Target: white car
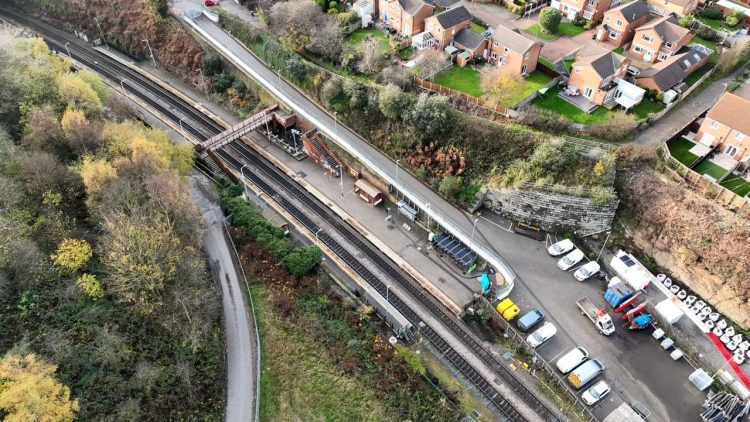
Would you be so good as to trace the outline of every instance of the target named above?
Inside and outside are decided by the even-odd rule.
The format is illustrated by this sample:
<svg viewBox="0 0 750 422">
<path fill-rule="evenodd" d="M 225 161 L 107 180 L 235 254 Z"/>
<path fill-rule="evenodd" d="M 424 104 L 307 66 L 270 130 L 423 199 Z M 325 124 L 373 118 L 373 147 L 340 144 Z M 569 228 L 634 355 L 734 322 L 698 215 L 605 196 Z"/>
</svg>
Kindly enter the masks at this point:
<svg viewBox="0 0 750 422">
<path fill-rule="evenodd" d="M 557 242 L 552 245 L 547 249 L 549 254 L 554 257 L 559 256 L 572 250 L 576 247 L 571 240 L 567 239 L 562 240 Z"/>
<path fill-rule="evenodd" d="M 599 273 L 601 267 L 596 261 L 592 261 L 585 264 L 579 268 L 574 272 L 574 276 L 576 280 L 580 281 L 584 281 L 589 278 Z"/>
<path fill-rule="evenodd" d="M 527 342 L 531 347 L 535 349 L 539 347 L 545 343 L 554 336 L 557 332 L 557 328 L 550 322 L 545 322 L 541 327 L 536 330 L 527 337 Z"/>
<path fill-rule="evenodd" d="M 564 355 L 557 361 L 556 365 L 558 370 L 563 374 L 567 374 L 573 370 L 588 359 L 589 355 L 586 349 L 582 347 L 577 347 Z"/>
<path fill-rule="evenodd" d="M 591 406 L 598 402 L 608 394 L 612 390 L 606 382 L 602 380 L 593 385 L 593 386 L 584 392 L 581 397 L 585 403 Z"/>
<path fill-rule="evenodd" d="M 576 248 L 565 256 L 559 260 L 557 265 L 560 270 L 566 271 L 568 270 L 580 262 L 584 257 L 584 253 L 580 250 Z"/>
</svg>

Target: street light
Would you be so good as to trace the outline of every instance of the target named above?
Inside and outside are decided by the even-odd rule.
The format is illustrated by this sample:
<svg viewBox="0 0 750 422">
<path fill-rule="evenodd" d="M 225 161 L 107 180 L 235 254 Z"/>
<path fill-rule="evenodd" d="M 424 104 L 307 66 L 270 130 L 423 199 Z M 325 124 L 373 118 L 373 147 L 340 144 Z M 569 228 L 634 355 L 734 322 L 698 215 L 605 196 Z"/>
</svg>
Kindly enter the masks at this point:
<svg viewBox="0 0 750 422">
<path fill-rule="evenodd" d="M 157 65 L 156 64 L 154 55 L 152 50 L 148 39 L 142 39 L 142 42 L 145 42 L 148 48 L 150 54 L 150 58 L 152 59 L 153 64 L 156 68 Z"/>
<path fill-rule="evenodd" d="M 198 68 L 194 70 L 198 72 L 199 72 L 201 79 L 201 84 L 202 84 L 205 95 L 208 97 L 208 88 L 205 81 L 204 75 L 201 68 Z"/>
<path fill-rule="evenodd" d="M 391 286 L 390 285 L 386 285 L 386 301 L 389 302 L 389 291 Z"/>
<path fill-rule="evenodd" d="M 395 182 L 396 196 L 398 199 L 398 189 L 397 184 L 398 186 L 399 167 L 400 159 L 397 159 L 396 162 L 396 171 Z"/>
<path fill-rule="evenodd" d="M 66 48 L 67 54 L 72 61 L 72 57 L 69 50 L 68 45 L 71 42 L 66 42 L 64 45 L 65 50 Z"/>
<path fill-rule="evenodd" d="M 475 218 L 474 221 L 471 235 L 471 239 L 469 247 L 470 249 L 473 245 L 473 240 L 476 227 L 477 221 L 478 223 L 478 218 Z"/>
<path fill-rule="evenodd" d="M 320 245 L 319 244 L 319 238 L 318 236 L 319 232 L 323 230 L 323 228 L 319 228 L 318 231 L 317 230 L 315 234 L 316 238 L 316 244 Z"/>
<path fill-rule="evenodd" d="M 343 170 L 341 166 L 341 164 L 338 164 L 339 173 L 340 183 L 341 196 L 342 198 L 344 197 L 343 182 Z"/>
<path fill-rule="evenodd" d="M 247 164 L 241 165 L 240 172 L 243 179 L 243 192 L 245 192 L 245 196 L 247 197 L 246 191 L 247 189 L 247 185 L 246 183 L 247 179 L 245 175 L 244 174 L 244 168 L 247 167 Z"/>
<path fill-rule="evenodd" d="M 95 17 L 93 18 L 100 32 L 102 40 L 105 45 L 105 46 L 109 51 L 109 47 L 105 37 L 104 33 L 100 24 L 97 18 L 98 17 Z"/>
</svg>

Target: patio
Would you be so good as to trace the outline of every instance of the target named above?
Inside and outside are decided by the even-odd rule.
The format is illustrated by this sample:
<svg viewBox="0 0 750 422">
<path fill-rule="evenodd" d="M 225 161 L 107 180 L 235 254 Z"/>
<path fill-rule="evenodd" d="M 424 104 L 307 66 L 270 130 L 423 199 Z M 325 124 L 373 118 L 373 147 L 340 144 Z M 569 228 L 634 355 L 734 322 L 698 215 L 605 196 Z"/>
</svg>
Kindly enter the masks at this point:
<svg viewBox="0 0 750 422">
<path fill-rule="evenodd" d="M 597 109 L 599 106 L 591 101 L 583 95 L 572 96 L 568 94 L 563 90 L 558 93 L 558 97 L 573 105 L 582 111 L 586 113 L 590 113 Z"/>
<path fill-rule="evenodd" d="M 710 157 L 709 161 L 727 170 L 733 170 L 737 167 L 738 161 L 722 153 L 718 153 L 711 158 Z"/>
</svg>

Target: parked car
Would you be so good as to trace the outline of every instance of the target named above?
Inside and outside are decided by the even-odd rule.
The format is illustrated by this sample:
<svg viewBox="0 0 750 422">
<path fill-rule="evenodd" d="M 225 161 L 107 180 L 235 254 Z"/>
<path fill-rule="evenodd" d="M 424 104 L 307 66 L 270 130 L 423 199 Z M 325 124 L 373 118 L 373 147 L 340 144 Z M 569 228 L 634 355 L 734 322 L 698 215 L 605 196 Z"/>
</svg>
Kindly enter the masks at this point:
<svg viewBox="0 0 750 422">
<path fill-rule="evenodd" d="M 521 332 L 527 332 L 530 330 L 536 325 L 544 320 L 545 315 L 540 309 L 535 309 L 528 312 L 517 320 L 517 326 Z"/>
<path fill-rule="evenodd" d="M 558 261 L 558 268 L 564 271 L 568 270 L 580 262 L 584 257 L 584 255 L 582 251 L 576 248 L 571 252 L 566 255 Z"/>
<path fill-rule="evenodd" d="M 585 403 L 591 406 L 598 402 L 607 395 L 608 395 L 611 390 L 610 386 L 603 380 L 601 380 L 595 384 L 583 393 L 581 397 Z"/>
<path fill-rule="evenodd" d="M 571 240 L 567 239 L 562 240 L 557 242 L 552 245 L 547 249 L 549 254 L 552 256 L 559 256 L 572 250 L 576 247 Z"/>
<path fill-rule="evenodd" d="M 204 0 L 204 5 L 207 7 L 219 6 L 220 5 L 220 1 L 218 0 Z"/>
<path fill-rule="evenodd" d="M 559 371 L 563 374 L 567 374 L 574 369 L 587 360 L 589 355 L 586 349 L 582 347 L 577 347 L 564 355 L 556 362 L 556 366 Z"/>
<path fill-rule="evenodd" d="M 599 375 L 605 370 L 604 366 L 598 359 L 590 359 L 585 362 L 568 374 L 567 378 L 569 383 L 576 389 L 580 389 Z"/>
<path fill-rule="evenodd" d="M 584 281 L 593 276 L 599 273 L 601 269 L 600 265 L 595 261 L 591 261 L 580 267 L 574 274 L 575 279 L 579 281 Z"/>
<path fill-rule="evenodd" d="M 545 343 L 553 337 L 557 332 L 557 328 L 550 322 L 545 322 L 543 325 L 527 337 L 527 342 L 531 347 L 536 349 Z"/>
</svg>

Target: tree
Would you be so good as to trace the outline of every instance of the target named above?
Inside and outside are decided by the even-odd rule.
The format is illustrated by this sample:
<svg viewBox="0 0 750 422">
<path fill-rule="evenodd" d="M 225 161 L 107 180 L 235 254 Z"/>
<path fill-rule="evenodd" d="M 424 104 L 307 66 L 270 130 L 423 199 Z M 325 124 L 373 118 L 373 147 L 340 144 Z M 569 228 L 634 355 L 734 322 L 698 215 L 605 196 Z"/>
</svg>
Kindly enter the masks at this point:
<svg viewBox="0 0 750 422">
<path fill-rule="evenodd" d="M 382 114 L 386 117 L 392 120 L 399 120 L 403 118 L 404 114 L 409 108 L 411 101 L 411 97 L 405 93 L 398 87 L 392 84 L 389 84 L 379 90 L 378 95 L 378 106 Z"/>
<path fill-rule="evenodd" d="M 730 49 L 721 54 L 716 67 L 720 73 L 725 75 L 730 73 L 742 62 L 748 59 L 750 52 L 750 41 L 737 41 Z"/>
<path fill-rule="evenodd" d="M 521 96 L 524 91 L 524 84 L 521 76 L 513 72 L 494 66 L 482 69 L 481 80 L 481 87 L 485 97 L 496 104 L 510 107 L 513 100 Z"/>
<path fill-rule="evenodd" d="M 202 67 L 204 75 L 209 77 L 222 72 L 223 70 L 223 63 L 220 56 L 213 54 L 206 54 L 203 59 Z"/>
<path fill-rule="evenodd" d="M 70 391 L 68 387 L 58 382 L 54 376 L 57 367 L 38 359 L 33 353 L 23 356 L 13 353 L 7 353 L 0 361 L 0 409 L 5 416 L 4 420 L 8 422 L 43 421 L 73 421 L 79 409 L 78 401 L 70 398 Z"/>
<path fill-rule="evenodd" d="M 463 181 L 462 177 L 458 176 L 445 176 L 441 181 L 438 188 L 439 192 L 443 195 L 450 200 L 455 200 L 458 194 L 462 190 Z"/>
<path fill-rule="evenodd" d="M 398 66 L 394 65 L 383 68 L 380 74 L 380 81 L 385 85 L 389 84 L 393 84 L 397 86 L 402 89 L 406 89 L 410 87 L 412 82 L 412 78 L 405 70 Z"/>
<path fill-rule="evenodd" d="M 27 123 L 25 126 L 25 133 L 22 142 L 27 148 L 51 152 L 56 152 L 60 146 L 63 138 L 63 134 L 55 112 L 50 105 L 45 105 L 41 107 L 35 107 L 30 110 L 27 116 Z"/>
<path fill-rule="evenodd" d="M 69 148 L 74 154 L 79 155 L 97 149 L 101 146 L 101 142 L 98 129 L 89 121 L 83 111 L 69 108 L 63 114 L 60 124 Z"/>
<path fill-rule="evenodd" d="M 104 290 L 101 284 L 94 275 L 90 274 L 81 274 L 76 280 L 76 285 L 89 297 L 95 300 L 99 299 L 104 297 Z"/>
<path fill-rule="evenodd" d="M 301 82 L 305 77 L 307 73 L 305 65 L 299 57 L 294 56 L 285 62 L 285 70 L 288 75 L 290 75 L 293 80 L 297 82 Z"/>
<path fill-rule="evenodd" d="M 80 174 L 88 197 L 87 201 L 90 206 L 100 201 L 102 194 L 117 177 L 117 173 L 114 167 L 108 161 L 101 159 L 95 159 L 90 156 L 85 156 L 81 167 Z"/>
<path fill-rule="evenodd" d="M 452 116 L 448 101 L 448 97 L 441 95 L 430 95 L 426 93 L 420 94 L 416 103 L 405 113 L 406 121 L 416 129 L 423 132 L 424 135 L 429 137 L 448 130 L 449 128 Z"/>
<path fill-rule="evenodd" d="M 51 257 L 55 265 L 64 272 L 72 274 L 81 269 L 86 265 L 93 255 L 91 246 L 86 240 L 80 239 L 76 239 L 66 238 L 58 246 L 57 250 Z"/>
<path fill-rule="evenodd" d="M 102 104 L 95 90 L 85 81 L 77 75 L 68 73 L 59 78 L 58 83 L 58 88 L 61 99 L 70 108 L 82 110 L 88 115 L 98 114 L 102 109 Z"/>
<path fill-rule="evenodd" d="M 421 54 L 423 58 L 419 65 L 420 70 L 419 72 L 419 76 L 424 79 L 428 79 L 434 77 L 436 73 L 444 69 L 447 63 L 447 56 L 442 51 L 436 50 L 429 50 Z"/>
<path fill-rule="evenodd" d="M 552 34 L 557 33 L 562 17 L 562 13 L 558 10 L 554 8 L 550 7 L 546 7 L 540 12 L 538 20 L 539 24 L 545 33 Z"/>
<path fill-rule="evenodd" d="M 82 69 L 77 72 L 77 76 L 88 84 L 95 92 L 102 103 L 107 99 L 108 95 L 108 91 L 106 86 L 99 76 L 99 75 L 87 69 Z"/>
<path fill-rule="evenodd" d="M 313 32 L 309 43 L 306 47 L 308 50 L 320 56 L 325 58 L 334 63 L 338 62 L 339 57 L 341 53 L 344 36 L 343 29 L 336 19 L 332 18 L 328 18 L 323 26 L 316 28 Z"/>
<path fill-rule="evenodd" d="M 134 309 L 144 314 L 151 314 L 163 306 L 163 294 L 166 287 L 176 280 L 178 269 L 178 264 L 183 256 L 183 248 L 179 240 L 171 230 L 165 219 L 157 216 L 128 215 L 104 215 L 104 225 L 105 233 L 102 237 L 102 247 L 101 260 L 108 279 L 107 288 L 119 301 L 130 304 Z"/>
<path fill-rule="evenodd" d="M 373 37 L 369 36 L 360 44 L 359 51 L 359 59 L 357 65 L 358 70 L 363 73 L 374 73 L 378 71 L 382 68 L 386 58 L 386 54 L 382 49 L 381 42 Z"/>
<path fill-rule="evenodd" d="M 233 76 L 223 72 L 213 77 L 213 90 L 219 93 L 223 93 L 232 86 L 233 80 Z"/>
<path fill-rule="evenodd" d="M 300 277 L 307 274 L 320 260 L 322 253 L 320 249 L 316 246 L 309 246 L 311 247 L 300 248 L 296 248 L 288 254 L 281 260 L 280 264 L 295 277 Z"/>
<path fill-rule="evenodd" d="M 72 205 L 82 192 L 82 185 L 77 176 L 59 162 L 53 155 L 43 152 L 31 152 L 19 159 L 18 174 L 23 184 L 27 198 L 40 203 L 48 192 L 61 194 L 64 202 Z"/>
</svg>

